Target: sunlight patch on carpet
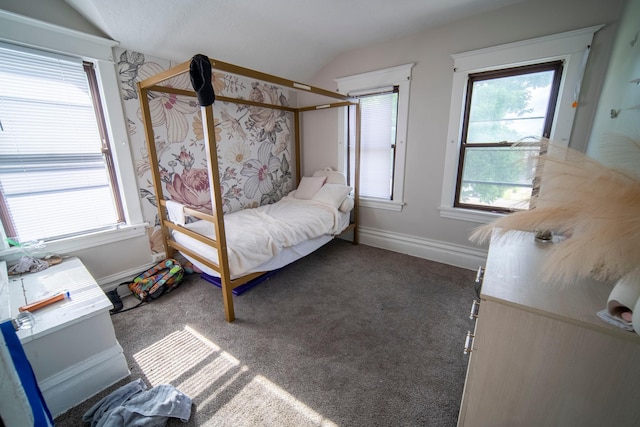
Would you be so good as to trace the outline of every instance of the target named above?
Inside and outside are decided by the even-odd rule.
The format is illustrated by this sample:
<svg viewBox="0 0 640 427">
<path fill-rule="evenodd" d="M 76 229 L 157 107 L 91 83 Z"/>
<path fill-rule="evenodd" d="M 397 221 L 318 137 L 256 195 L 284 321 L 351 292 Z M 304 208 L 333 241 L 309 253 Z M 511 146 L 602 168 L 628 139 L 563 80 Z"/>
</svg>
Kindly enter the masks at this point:
<svg viewBox="0 0 640 427">
<path fill-rule="evenodd" d="M 209 342 L 203 342 L 199 337 L 186 329 L 181 331 L 176 331 L 133 355 L 134 359 L 152 386 L 165 383 L 170 383 L 188 374 L 189 370 L 196 368 L 199 370 L 204 361 L 209 360 L 212 356 L 217 354 L 217 358 L 221 357 L 219 352 L 220 348 Z M 220 361 L 217 369 L 224 372 L 238 363 L 238 361 L 229 356 Z"/>
<path fill-rule="evenodd" d="M 216 418 L 220 417 L 228 425 L 281 425 L 337 427 L 337 425 L 324 417 L 266 378 L 257 374 L 247 385 L 216 413 Z"/>
<path fill-rule="evenodd" d="M 196 401 L 200 408 L 214 403 L 226 391 L 241 384 L 246 384 L 232 398 L 216 411 L 211 421 L 217 420 L 228 426 L 262 425 L 281 425 L 337 427 L 335 423 L 329 420 L 262 375 L 254 375 L 248 366 L 244 365 L 236 358 L 189 326 L 185 326 L 183 330 L 173 332 L 132 356 L 151 385 L 171 384 Z"/>
<path fill-rule="evenodd" d="M 207 363 L 200 368 L 185 380 L 177 385 L 177 388 L 193 398 L 199 396 L 212 387 L 219 380 L 224 376 L 229 374 L 232 370 L 237 369 L 238 364 L 229 359 L 225 353 L 221 353 L 220 355 Z M 208 399 L 214 395 L 216 396 L 239 376 L 246 371 L 246 367 L 241 367 L 238 372 L 234 373 L 231 380 L 228 380 L 223 384 L 217 387 L 215 391 L 206 395 Z"/>
</svg>

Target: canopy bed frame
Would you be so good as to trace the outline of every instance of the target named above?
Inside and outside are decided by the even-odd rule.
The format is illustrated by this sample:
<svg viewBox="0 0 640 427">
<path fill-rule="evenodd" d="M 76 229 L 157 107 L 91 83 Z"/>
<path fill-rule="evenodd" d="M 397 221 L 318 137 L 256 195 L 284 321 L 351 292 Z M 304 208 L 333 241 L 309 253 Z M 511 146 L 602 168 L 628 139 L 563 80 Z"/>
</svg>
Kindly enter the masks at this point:
<svg viewBox="0 0 640 427">
<path fill-rule="evenodd" d="M 202 123 L 204 133 L 205 151 L 213 210 L 211 214 L 185 207 L 185 214 L 213 224 L 214 239 L 193 231 L 171 220 L 167 213 L 167 206 L 162 183 L 149 104 L 149 92 L 160 92 L 196 98 L 196 91 L 176 88 L 162 85 L 168 80 L 184 73 L 189 73 L 191 63 L 187 61 L 137 83 L 145 131 L 146 142 L 156 199 L 164 249 L 167 257 L 173 257 L 176 250 L 219 273 L 226 321 L 231 322 L 235 319 L 232 290 L 269 272 L 267 271 L 254 272 L 237 277 L 232 277 L 229 266 L 228 244 L 225 226 L 213 113 L 214 105 L 201 106 Z M 295 182 L 297 187 L 301 180 L 301 160 L 300 156 L 301 136 L 300 118 L 302 113 L 330 108 L 345 108 L 355 106 L 356 127 L 355 132 L 355 158 L 353 190 L 353 208 L 348 226 L 338 234 L 353 231 L 353 244 L 358 244 L 358 192 L 360 149 L 360 137 L 359 106 L 357 101 L 344 95 L 209 58 L 213 70 L 276 85 L 283 88 L 304 94 L 295 96 L 298 103 L 303 97 L 310 105 L 294 107 L 257 102 L 245 99 L 227 97 L 216 94 L 216 101 L 288 111 L 293 113 L 293 151 L 295 151 Z M 177 242 L 172 236 L 172 232 L 180 232 L 215 249 L 217 253 L 217 260 L 210 259 L 195 251 Z"/>
</svg>

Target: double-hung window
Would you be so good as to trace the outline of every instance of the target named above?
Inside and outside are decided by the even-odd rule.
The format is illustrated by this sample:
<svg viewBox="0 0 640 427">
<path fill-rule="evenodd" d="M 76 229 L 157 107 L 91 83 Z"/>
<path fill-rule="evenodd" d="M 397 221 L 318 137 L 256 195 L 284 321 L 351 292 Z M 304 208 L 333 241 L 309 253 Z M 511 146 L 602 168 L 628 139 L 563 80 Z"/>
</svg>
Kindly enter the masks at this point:
<svg viewBox="0 0 640 427">
<path fill-rule="evenodd" d="M 116 227 L 125 221 L 116 181 L 116 174 L 110 148 L 93 66 L 79 59 L 7 45 L 0 45 L 0 214 L 5 236 L 16 241 L 53 240 Z"/>
<path fill-rule="evenodd" d="M 534 181 L 536 159 L 543 137 L 556 145 L 569 146 L 575 112 L 579 105 L 581 82 L 591 47 L 593 36 L 602 26 L 596 26 L 579 30 L 453 55 L 453 80 L 440 212 L 442 217 L 485 223 L 508 212 L 533 208 L 530 204 L 538 183 Z"/>
<path fill-rule="evenodd" d="M 385 200 L 393 200 L 393 187 L 397 141 L 397 118 L 398 90 L 397 86 L 368 94 L 359 96 L 361 133 L 361 161 L 359 194 L 363 197 L 377 198 Z M 351 136 L 350 141 L 354 141 L 355 119 L 355 108 L 351 107 L 349 111 L 349 127 Z M 355 156 L 353 143 L 349 143 L 350 172 L 354 170 L 353 160 Z"/>
<path fill-rule="evenodd" d="M 412 63 L 400 66 L 337 79 L 338 91 L 359 99 L 360 119 L 360 177 L 359 186 L 360 206 L 392 210 L 401 210 L 403 203 L 404 176 L 410 83 Z M 355 166 L 355 107 L 349 107 L 348 112 L 347 129 L 348 141 L 344 163 L 349 172 L 349 180 L 353 183 Z"/>
<path fill-rule="evenodd" d="M 540 152 L 542 138 L 550 138 L 562 71 L 562 60 L 547 63 L 469 74 L 463 121 L 455 201 L 454 206 L 503 212 L 529 208 L 530 200 L 535 189 L 533 172 L 536 155 Z"/>
</svg>

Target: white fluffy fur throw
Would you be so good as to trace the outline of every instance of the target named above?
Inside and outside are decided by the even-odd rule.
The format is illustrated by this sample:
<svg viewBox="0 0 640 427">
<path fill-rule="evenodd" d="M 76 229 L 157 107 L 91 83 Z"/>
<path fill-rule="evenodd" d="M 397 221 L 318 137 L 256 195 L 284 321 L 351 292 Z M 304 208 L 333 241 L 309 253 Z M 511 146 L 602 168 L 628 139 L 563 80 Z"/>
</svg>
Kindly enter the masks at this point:
<svg viewBox="0 0 640 427">
<path fill-rule="evenodd" d="M 578 151 L 548 144 L 547 153 L 539 156 L 537 171 L 541 184 L 540 192 L 534 201 L 535 208 L 510 214 L 475 230 L 469 239 L 480 244 L 490 237 L 494 228 L 498 228 L 498 236 L 508 230 L 547 230 L 570 237 L 553 246 L 546 261 L 544 277 L 570 282 L 581 277 L 593 277 L 600 280 L 616 280 L 640 265 L 640 177 L 635 173 L 608 167 Z M 640 150 L 640 142 L 623 136 L 619 142 L 634 144 Z"/>
</svg>

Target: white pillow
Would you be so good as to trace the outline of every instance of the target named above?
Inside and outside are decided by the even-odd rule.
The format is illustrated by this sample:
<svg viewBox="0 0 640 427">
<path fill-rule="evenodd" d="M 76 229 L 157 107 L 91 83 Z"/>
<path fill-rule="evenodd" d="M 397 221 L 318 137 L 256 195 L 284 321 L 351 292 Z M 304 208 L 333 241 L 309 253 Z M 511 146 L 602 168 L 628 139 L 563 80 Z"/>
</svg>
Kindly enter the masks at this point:
<svg viewBox="0 0 640 427">
<path fill-rule="evenodd" d="M 317 193 L 313 196 L 313 200 L 323 202 L 333 206 L 337 209 L 340 207 L 345 198 L 351 192 L 351 187 L 345 185 L 337 184 L 330 184 L 328 183 L 323 185 Z"/>
<path fill-rule="evenodd" d="M 299 185 L 295 192 L 294 196 L 295 198 L 309 200 L 313 198 L 318 191 L 322 187 L 326 180 L 325 175 L 320 177 L 302 177 Z"/>
<path fill-rule="evenodd" d="M 345 197 L 339 208 L 340 211 L 346 213 L 350 211 L 354 208 L 355 204 L 354 199 L 350 197 Z"/>
<path fill-rule="evenodd" d="M 327 176 L 326 183 L 334 184 L 338 184 L 345 185 L 346 181 L 345 175 L 341 172 L 333 170 L 330 168 L 324 168 L 326 169 L 316 171 L 312 176 Z"/>
</svg>

